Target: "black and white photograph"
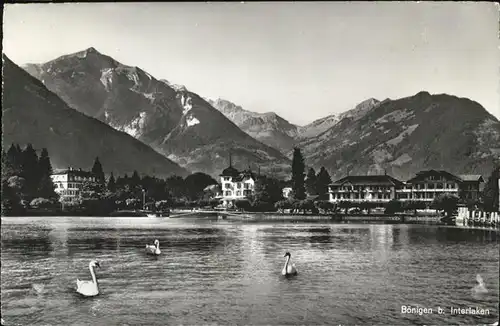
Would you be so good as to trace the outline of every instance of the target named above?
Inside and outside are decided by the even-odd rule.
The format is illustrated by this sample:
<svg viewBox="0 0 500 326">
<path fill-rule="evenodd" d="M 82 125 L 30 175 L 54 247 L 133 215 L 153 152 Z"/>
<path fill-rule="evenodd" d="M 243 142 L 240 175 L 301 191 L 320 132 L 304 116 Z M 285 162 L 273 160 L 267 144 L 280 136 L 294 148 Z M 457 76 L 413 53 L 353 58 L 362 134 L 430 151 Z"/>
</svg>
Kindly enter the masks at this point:
<svg viewBox="0 0 500 326">
<path fill-rule="evenodd" d="M 498 326 L 500 273 L 500 5 L 486 2 L 242 2 L 136 2 L 6 3 L 3 9 L 2 61 L 1 246 L 1 325 L 173 325 L 345 325 L 457 325 Z"/>
</svg>

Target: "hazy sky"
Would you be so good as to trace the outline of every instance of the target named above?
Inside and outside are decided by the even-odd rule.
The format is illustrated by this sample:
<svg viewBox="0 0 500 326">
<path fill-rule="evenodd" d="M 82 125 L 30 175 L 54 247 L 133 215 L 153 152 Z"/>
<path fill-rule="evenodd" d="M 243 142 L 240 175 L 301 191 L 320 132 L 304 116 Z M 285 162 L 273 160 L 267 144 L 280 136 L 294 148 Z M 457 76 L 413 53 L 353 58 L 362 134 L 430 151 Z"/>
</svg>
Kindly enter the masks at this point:
<svg viewBox="0 0 500 326">
<path fill-rule="evenodd" d="M 342 112 L 371 97 L 381 100 L 409 96 L 425 90 L 431 93 L 447 93 L 476 100 L 491 113 L 500 118 L 500 87 L 499 14 L 498 7 L 491 3 L 439 3 L 433 2 L 411 3 L 384 2 L 378 3 L 359 2 L 341 3 L 276 3 L 120 3 L 46 4 L 6 4 L 4 13 L 3 50 L 17 64 L 46 62 L 62 55 L 79 51 L 92 46 L 126 65 L 138 66 L 157 78 L 183 85 L 202 96 L 214 99 L 220 97 L 231 101 L 248 110 L 260 112 L 274 111 L 293 123 L 304 124 L 332 113 Z"/>
</svg>

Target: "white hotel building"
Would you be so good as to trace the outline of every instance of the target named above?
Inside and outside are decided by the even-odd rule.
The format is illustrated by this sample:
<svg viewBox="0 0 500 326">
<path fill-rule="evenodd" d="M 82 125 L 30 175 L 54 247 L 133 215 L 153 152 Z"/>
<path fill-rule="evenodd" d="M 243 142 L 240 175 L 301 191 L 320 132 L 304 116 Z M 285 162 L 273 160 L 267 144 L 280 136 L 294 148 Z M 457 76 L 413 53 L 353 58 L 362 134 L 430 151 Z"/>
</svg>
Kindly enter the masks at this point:
<svg viewBox="0 0 500 326">
<path fill-rule="evenodd" d="M 96 182 L 96 177 L 90 172 L 84 171 L 81 169 L 76 170 L 71 167 L 65 170 L 59 171 L 51 175 L 51 178 L 54 184 L 55 188 L 55 192 L 60 195 L 60 201 L 70 200 L 78 196 L 84 182 L 89 181 Z"/>
<path fill-rule="evenodd" d="M 442 194 L 447 193 L 455 195 L 465 200 L 477 200 L 479 197 L 481 184 L 485 180 L 479 175 L 463 175 L 457 176 L 445 171 L 431 170 L 418 172 L 415 177 L 405 182 L 402 182 L 388 175 L 365 175 L 347 176 L 329 185 L 329 200 L 333 203 L 337 203 L 342 201 L 359 202 L 370 202 L 381 203 L 388 202 L 394 199 L 405 201 L 418 201 L 431 202 L 437 197 Z"/>
<path fill-rule="evenodd" d="M 250 171 L 244 171 L 240 172 L 234 168 L 230 165 L 228 168 L 224 169 L 220 175 L 221 179 L 221 188 L 222 192 L 218 198 L 220 198 L 224 207 L 232 207 L 237 200 L 245 199 L 248 196 L 253 194 L 255 189 L 255 183 L 256 179 L 254 174 Z"/>
</svg>

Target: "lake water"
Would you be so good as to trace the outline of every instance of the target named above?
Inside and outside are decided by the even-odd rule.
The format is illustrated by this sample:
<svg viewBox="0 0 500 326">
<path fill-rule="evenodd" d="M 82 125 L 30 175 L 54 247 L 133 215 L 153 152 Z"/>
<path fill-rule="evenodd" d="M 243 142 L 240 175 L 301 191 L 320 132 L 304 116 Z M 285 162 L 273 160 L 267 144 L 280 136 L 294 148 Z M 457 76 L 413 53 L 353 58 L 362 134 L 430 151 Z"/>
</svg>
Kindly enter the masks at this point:
<svg viewBox="0 0 500 326">
<path fill-rule="evenodd" d="M 2 218 L 1 243 L 1 300 L 2 316 L 7 325 L 313 325 L 362 325 L 487 324 L 498 320 L 499 276 L 499 250 L 498 235 L 495 231 L 419 225 L 311 224 L 247 224 L 193 219 L 56 217 L 24 218 Z M 90 280 L 88 262 L 96 257 L 102 265 L 97 271 L 101 294 L 93 298 L 82 298 L 74 291 L 76 278 Z M 286 250 L 290 252 L 300 274 L 292 278 L 284 278 L 280 275 Z M 450 315 L 450 307 L 489 309 L 489 316 Z M 159 240 L 162 253 L 158 258 L 145 255 L 144 246 Z M 417 308 L 433 308 L 432 314 L 402 314 L 402 305 Z M 476 274 L 481 274 L 489 292 L 482 294 L 474 292 Z M 443 315 L 437 312 L 438 307 L 443 308 Z"/>
</svg>

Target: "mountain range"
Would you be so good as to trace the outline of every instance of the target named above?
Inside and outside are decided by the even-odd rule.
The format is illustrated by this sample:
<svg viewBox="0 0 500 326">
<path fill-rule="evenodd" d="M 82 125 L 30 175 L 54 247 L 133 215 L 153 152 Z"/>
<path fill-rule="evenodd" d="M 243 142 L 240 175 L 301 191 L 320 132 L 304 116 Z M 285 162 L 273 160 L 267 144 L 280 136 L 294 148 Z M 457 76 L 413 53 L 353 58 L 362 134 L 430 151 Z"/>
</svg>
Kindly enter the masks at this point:
<svg viewBox="0 0 500 326">
<path fill-rule="evenodd" d="M 249 135 L 262 142 L 281 151 L 289 157 L 293 148 L 302 140 L 316 136 L 332 127 L 341 120 L 348 117 L 355 119 L 362 116 L 369 110 L 378 104 L 378 100 L 371 98 L 360 103 L 353 109 L 349 110 L 337 115 L 333 114 L 323 118 L 314 121 L 304 126 L 295 125 L 273 112 L 263 113 L 258 113 L 245 110 L 241 107 L 227 100 L 220 99 L 214 100 L 209 100 L 209 103 L 220 111 L 228 118 Z"/>
<path fill-rule="evenodd" d="M 421 170 L 434 169 L 445 170 L 457 174 L 476 174 L 489 175 L 500 158 L 500 122 L 483 108 L 480 104 L 469 99 L 443 94 L 432 95 L 423 91 L 415 95 L 395 100 L 384 100 L 354 116 L 346 115 L 330 128 L 316 136 L 301 140 L 297 144 L 302 150 L 308 164 L 315 167 L 322 166 L 328 167 L 335 179 L 350 174 L 380 174 L 387 173 L 402 180 L 407 180 Z"/>
<path fill-rule="evenodd" d="M 50 90 L 61 97 L 69 106 L 86 115 L 102 121 L 117 130 L 125 132 L 192 172 L 203 172 L 216 176 L 229 164 L 229 151 L 233 152 L 233 161 L 236 167 L 253 169 L 286 171 L 291 161 L 279 151 L 262 143 L 248 135 L 200 96 L 182 86 L 177 86 L 165 80 L 159 80 L 140 68 L 124 65 L 110 57 L 99 52 L 94 47 L 83 51 L 63 56 L 43 64 L 26 64 L 24 69 L 41 81 Z"/>
<path fill-rule="evenodd" d="M 470 173 L 488 175 L 500 157 L 500 122 L 479 104 L 469 99 L 443 94 L 432 95 L 424 91 L 404 98 L 379 100 L 371 98 L 340 114 L 333 114 L 303 126 L 295 125 L 273 112 L 263 113 L 251 112 L 225 99 L 208 100 L 182 86 L 174 84 L 164 79 L 157 79 L 138 67 L 126 66 L 92 48 L 83 51 L 63 56 L 46 63 L 25 65 L 24 69 L 37 79 L 74 109 L 138 140 L 192 172 L 200 171 L 216 176 L 228 165 L 230 151 L 236 168 L 250 168 L 268 172 L 275 171 L 275 177 L 289 177 L 292 147 L 301 148 L 307 166 L 318 169 L 323 165 L 335 179 L 349 174 L 376 174 L 387 173 L 404 181 L 425 169 L 441 169 L 458 174 Z"/>
<path fill-rule="evenodd" d="M 8 148 L 13 142 L 22 145 L 30 143 L 37 149 L 47 148 L 54 169 L 71 167 L 89 169 L 93 164 L 95 157 L 99 157 L 106 174 L 112 172 L 116 175 L 131 174 L 136 170 L 141 173 L 163 177 L 167 177 L 171 175 L 187 175 L 188 171 L 155 151 L 146 145 L 127 134 L 116 130 L 104 123 L 81 113 L 71 108 L 55 94 L 50 91 L 38 80 L 32 77 L 3 54 L 2 56 L 3 66 L 2 127 L 2 148 Z"/>
</svg>

